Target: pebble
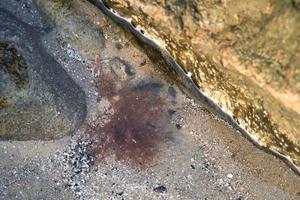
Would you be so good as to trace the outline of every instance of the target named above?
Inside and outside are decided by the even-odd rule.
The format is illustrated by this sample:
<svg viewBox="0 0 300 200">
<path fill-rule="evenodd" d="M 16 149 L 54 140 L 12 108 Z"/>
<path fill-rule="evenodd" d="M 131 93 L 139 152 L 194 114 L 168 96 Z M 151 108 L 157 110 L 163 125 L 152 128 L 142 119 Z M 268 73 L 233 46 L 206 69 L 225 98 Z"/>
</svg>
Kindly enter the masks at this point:
<svg viewBox="0 0 300 200">
<path fill-rule="evenodd" d="M 231 174 L 227 174 L 227 178 L 232 179 L 233 177 L 234 176 L 230 173 Z"/>
<path fill-rule="evenodd" d="M 162 186 L 159 186 L 153 189 L 153 191 L 157 192 L 158 193 L 163 193 L 167 191 L 167 188 L 166 187 L 161 185 Z"/>
</svg>

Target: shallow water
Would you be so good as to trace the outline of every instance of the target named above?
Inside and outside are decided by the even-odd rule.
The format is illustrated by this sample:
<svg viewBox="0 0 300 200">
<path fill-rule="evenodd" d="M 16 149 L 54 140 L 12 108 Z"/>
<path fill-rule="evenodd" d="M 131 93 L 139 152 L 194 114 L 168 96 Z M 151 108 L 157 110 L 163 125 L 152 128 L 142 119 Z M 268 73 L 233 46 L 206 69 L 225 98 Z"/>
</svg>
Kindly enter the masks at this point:
<svg viewBox="0 0 300 200">
<path fill-rule="evenodd" d="M 215 63 L 209 57 L 194 49 L 190 42 L 189 38 L 182 40 L 176 37 L 176 33 L 172 33 L 173 28 L 167 29 L 162 29 L 160 25 L 155 24 L 155 20 L 151 21 L 146 16 L 140 15 L 136 12 L 133 7 L 127 7 L 118 2 L 109 1 L 105 1 L 111 8 L 108 9 L 101 1 L 93 1 L 102 11 L 135 34 L 140 40 L 149 45 L 159 52 L 171 67 L 164 71 L 173 75 L 175 71 L 181 82 L 195 97 L 199 99 L 212 110 L 220 115 L 262 148 L 275 154 L 280 157 L 284 158 L 299 173 L 300 159 L 299 140 L 300 118 L 298 113 L 288 108 L 262 88 L 243 75 L 233 70 L 227 68 L 221 67 Z"/>
</svg>

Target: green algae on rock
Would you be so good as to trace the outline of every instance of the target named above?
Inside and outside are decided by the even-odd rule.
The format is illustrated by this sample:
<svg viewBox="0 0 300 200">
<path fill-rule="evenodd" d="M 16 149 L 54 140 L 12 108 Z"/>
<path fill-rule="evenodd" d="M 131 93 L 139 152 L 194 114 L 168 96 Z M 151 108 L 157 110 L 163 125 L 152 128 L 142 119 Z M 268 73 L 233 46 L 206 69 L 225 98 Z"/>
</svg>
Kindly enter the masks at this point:
<svg viewBox="0 0 300 200">
<path fill-rule="evenodd" d="M 26 62 L 24 58 L 20 55 L 15 47 L 11 44 L 10 44 L 0 41 L 0 81 L 1 79 L 0 88 L 0 109 L 6 108 L 10 105 L 12 100 L 11 101 L 12 96 L 8 94 L 15 90 L 19 90 L 23 89 L 28 86 L 29 77 L 28 76 L 28 67 Z"/>
<path fill-rule="evenodd" d="M 104 0 L 105 5 L 111 8 L 132 23 L 131 24 L 153 40 L 165 51 L 166 50 L 191 78 L 203 94 L 207 96 L 241 128 L 246 131 L 251 139 L 266 149 L 291 161 L 295 168 L 300 169 L 300 96 L 299 92 L 300 80 L 299 27 L 297 22 L 300 16 L 295 7 L 295 3 L 280 1 L 255 1 L 247 4 L 243 1 L 187 1 L 160 1 Z"/>
</svg>

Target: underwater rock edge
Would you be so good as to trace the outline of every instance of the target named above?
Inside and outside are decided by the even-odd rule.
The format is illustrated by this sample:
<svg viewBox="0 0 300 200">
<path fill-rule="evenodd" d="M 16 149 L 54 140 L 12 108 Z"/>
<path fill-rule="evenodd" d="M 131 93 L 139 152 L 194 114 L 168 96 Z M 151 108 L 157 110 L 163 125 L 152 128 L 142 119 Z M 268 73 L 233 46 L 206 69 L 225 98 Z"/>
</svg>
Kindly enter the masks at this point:
<svg viewBox="0 0 300 200">
<path fill-rule="evenodd" d="M 260 148 L 277 156 L 283 159 L 296 173 L 300 174 L 300 160 L 299 147 L 297 146 L 286 137 L 284 133 L 278 137 L 280 131 L 279 131 L 276 122 L 275 124 L 270 118 L 268 122 L 273 128 L 273 122 L 275 125 L 275 136 L 270 133 L 260 133 L 251 127 L 247 127 L 246 123 L 243 124 L 243 119 L 239 119 L 227 108 L 221 105 L 224 102 L 220 102 L 212 97 L 210 93 L 203 90 L 195 80 L 190 76 L 193 75 L 178 63 L 167 49 L 162 47 L 163 41 L 161 41 L 156 37 L 149 34 L 142 27 L 132 23 L 133 20 L 120 15 L 114 10 L 110 8 L 100 0 L 88 0 L 100 9 L 107 15 L 121 25 L 128 29 L 139 39 L 160 53 L 163 58 L 171 65 L 179 77 L 183 79 L 184 88 L 188 89 L 192 96 L 194 96 L 208 107 L 208 109 L 217 114 L 232 125 L 255 144 Z M 280 144 L 273 143 L 274 141 L 270 143 L 274 137 L 284 142 L 279 142 Z M 267 114 L 264 118 L 269 117 Z M 260 138 L 260 134 L 264 136 Z M 264 137 L 268 137 L 265 140 Z"/>
</svg>

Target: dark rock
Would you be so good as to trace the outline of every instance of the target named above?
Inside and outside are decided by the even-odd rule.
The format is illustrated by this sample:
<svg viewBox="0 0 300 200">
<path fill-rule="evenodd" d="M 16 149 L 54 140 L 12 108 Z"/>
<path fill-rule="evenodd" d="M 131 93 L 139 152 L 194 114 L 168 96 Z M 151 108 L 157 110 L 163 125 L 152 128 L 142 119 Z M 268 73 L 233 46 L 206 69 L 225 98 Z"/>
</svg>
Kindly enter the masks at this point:
<svg viewBox="0 0 300 200">
<path fill-rule="evenodd" d="M 180 124 L 176 123 L 176 127 L 177 129 L 181 129 L 182 127 Z"/>
<path fill-rule="evenodd" d="M 0 9 L 0 38 L 3 42 L 0 43 L 1 85 L 1 103 L 1 108 L 6 107 L 0 110 L 0 140 L 9 140 L 56 139 L 70 134 L 80 126 L 84 119 L 86 114 L 85 95 L 79 86 L 74 82 L 60 65 L 47 51 L 42 44 L 41 39 L 46 33 L 47 28 L 36 28 L 18 18 L 13 14 L 4 9 Z M 38 15 L 38 10 L 35 10 L 34 15 Z"/>
<path fill-rule="evenodd" d="M 163 193 L 167 191 L 167 188 L 166 187 L 161 185 L 162 186 L 159 186 L 153 189 L 153 191 L 157 192 L 158 193 Z"/>
<path fill-rule="evenodd" d="M 121 196 L 122 196 L 124 192 L 123 191 L 121 192 L 117 192 L 116 195 Z"/>
</svg>

